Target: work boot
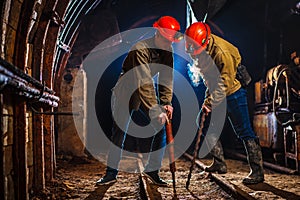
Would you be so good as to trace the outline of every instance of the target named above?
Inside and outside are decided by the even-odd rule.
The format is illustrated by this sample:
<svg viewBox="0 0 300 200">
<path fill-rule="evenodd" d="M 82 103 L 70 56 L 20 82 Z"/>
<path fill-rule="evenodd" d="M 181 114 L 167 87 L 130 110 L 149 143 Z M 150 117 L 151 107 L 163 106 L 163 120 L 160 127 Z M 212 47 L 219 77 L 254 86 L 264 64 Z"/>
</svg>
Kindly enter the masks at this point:
<svg viewBox="0 0 300 200">
<path fill-rule="evenodd" d="M 116 182 L 117 180 L 116 176 L 115 176 L 111 174 L 106 174 L 105 176 L 99 179 L 96 183 L 96 185 L 108 185 Z"/>
<path fill-rule="evenodd" d="M 255 184 L 263 182 L 264 180 L 263 162 L 261 148 L 259 144 L 259 141 L 255 139 L 250 139 L 252 140 L 243 141 L 246 149 L 248 162 L 250 167 L 250 172 L 248 176 L 243 179 L 243 183 L 246 184 Z"/>
<path fill-rule="evenodd" d="M 96 185 L 108 185 L 113 183 L 117 181 L 117 178 L 118 170 L 110 167 L 108 165 L 106 169 L 106 174 L 96 182 Z"/>
<path fill-rule="evenodd" d="M 225 162 L 222 145 L 220 141 L 219 139 L 213 148 L 210 153 L 213 157 L 213 162 L 210 166 L 205 168 L 204 171 L 209 172 L 216 172 L 220 174 L 224 174 L 227 173 L 227 166 Z"/>
<path fill-rule="evenodd" d="M 144 175 L 151 180 L 153 184 L 160 186 L 168 186 L 168 183 L 159 177 L 158 172 L 159 171 L 153 171 L 151 172 L 143 172 Z"/>
</svg>

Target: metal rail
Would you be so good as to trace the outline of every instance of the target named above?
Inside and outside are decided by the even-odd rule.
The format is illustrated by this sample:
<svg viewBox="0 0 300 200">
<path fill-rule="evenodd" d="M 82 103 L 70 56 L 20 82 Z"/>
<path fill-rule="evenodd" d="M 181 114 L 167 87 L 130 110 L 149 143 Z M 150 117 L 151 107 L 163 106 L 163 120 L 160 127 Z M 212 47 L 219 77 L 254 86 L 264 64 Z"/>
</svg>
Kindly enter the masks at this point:
<svg viewBox="0 0 300 200">
<path fill-rule="evenodd" d="M 215 174 L 209 173 L 210 178 L 215 182 L 228 193 L 229 193 L 235 197 L 236 199 L 243 200 L 255 200 L 255 198 L 254 198 L 237 186 L 231 183 L 221 176 L 217 174 Z M 195 164 L 200 168 L 203 170 L 204 170 L 205 166 L 203 163 L 198 160 L 195 160 Z M 186 153 L 184 153 L 184 157 L 190 160 L 194 159 L 192 158 L 194 157 Z"/>
<path fill-rule="evenodd" d="M 231 195 L 235 198 L 241 200 L 255 200 L 255 198 L 250 195 L 237 186 L 231 183 L 221 176 L 217 174 L 213 174 L 209 173 L 209 178 L 215 182 L 218 185 L 226 192 Z M 137 161 L 140 171 L 139 179 L 140 191 L 140 195 L 141 199 L 147 199 L 151 200 L 156 199 L 155 195 L 155 191 L 152 191 L 152 189 L 146 177 L 142 174 L 143 169 L 143 163 L 141 159 L 137 159 Z M 205 166 L 203 163 L 196 159 L 195 162 L 195 166 L 196 166 L 203 170 Z M 194 159 L 192 158 L 194 157 L 186 153 L 183 155 L 186 159 L 190 160 Z M 174 195 L 172 199 L 178 199 L 177 196 L 179 194 L 173 193 L 173 195 Z M 188 192 L 189 190 L 184 187 Z M 194 198 L 197 199 L 197 197 Z"/>
</svg>

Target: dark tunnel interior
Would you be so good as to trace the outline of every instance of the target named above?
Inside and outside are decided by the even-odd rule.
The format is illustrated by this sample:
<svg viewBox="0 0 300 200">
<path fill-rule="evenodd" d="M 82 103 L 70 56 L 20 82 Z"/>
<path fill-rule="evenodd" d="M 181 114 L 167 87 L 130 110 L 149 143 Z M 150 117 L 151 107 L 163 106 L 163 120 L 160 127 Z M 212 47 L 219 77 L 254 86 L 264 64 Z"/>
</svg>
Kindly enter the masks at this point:
<svg viewBox="0 0 300 200">
<path fill-rule="evenodd" d="M 229 41 L 239 48 L 242 58 L 242 63 L 247 67 L 252 78 L 249 91 L 249 109 L 251 116 L 253 116 L 254 104 L 254 96 L 253 91 L 255 82 L 265 79 L 267 70 L 280 64 L 287 64 L 291 63 L 290 54 L 295 51 L 299 51 L 300 20 L 295 6 L 297 1 L 293 0 L 287 1 L 247 1 L 243 2 L 234 0 L 215 1 L 211 0 L 209 1 L 192 1 L 191 5 L 194 10 L 196 18 L 201 21 L 207 12 L 207 21 L 212 28 L 213 33 L 222 37 Z M 87 54 L 95 47 L 110 35 L 120 33 L 127 30 L 142 27 L 151 27 L 154 21 L 161 15 L 170 15 L 178 18 L 181 24 L 181 31 L 184 32 L 186 25 L 186 2 L 182 1 L 133 1 L 129 4 L 124 1 L 101 1 L 98 5 L 85 16 L 84 15 L 80 25 L 78 37 L 74 44 L 71 56 L 67 63 L 67 67 L 75 67 L 81 64 Z M 97 100 L 95 105 L 98 115 L 98 119 L 103 130 L 109 135 L 111 126 L 110 109 L 109 105 L 111 94 L 111 89 L 114 85 L 119 75 L 124 57 L 120 57 L 113 62 L 106 71 L 104 75 L 100 80 L 95 99 Z M 178 57 L 175 64 L 175 69 L 188 79 L 186 68 L 187 62 Z M 193 87 L 201 104 L 204 93 L 204 86 Z M 233 132 L 227 122 L 224 131 L 228 131 Z M 179 45 L 174 48 L 183 48 Z"/>
<path fill-rule="evenodd" d="M 171 16 L 179 20 L 182 35 L 193 22 L 202 21 L 208 24 L 213 34 L 222 38 L 237 47 L 242 58 L 241 64 L 245 66 L 252 79 L 247 88 L 247 101 L 251 127 L 250 143 L 237 137 L 225 110 L 224 121 L 213 120 L 212 125 L 221 126 L 218 137 L 222 140 L 226 161 L 230 164 L 226 179 L 242 185 L 241 177 L 250 171 L 244 162 L 249 158 L 248 149 L 263 155 L 258 165 L 264 164 L 265 169 L 265 179 L 263 191 L 256 187 L 246 188 L 250 196 L 268 195 L 271 190 L 275 196 L 297 198 L 299 194 L 300 146 L 300 64 L 300 0 L 294 0 L 154 0 L 6 0 L 0 2 L 1 13 L 0 44 L 0 150 L 0 199 L 26 199 L 37 194 L 43 199 L 51 199 L 62 194 L 63 199 L 76 196 L 78 192 L 85 193 L 86 199 L 94 199 L 109 193 L 108 188 L 95 188 L 96 179 L 103 175 L 107 162 L 103 159 L 111 144 L 113 121 L 113 92 L 120 77 L 123 63 L 130 49 L 136 42 L 154 36 L 156 29 L 152 25 L 163 16 Z M 191 65 L 193 61 L 186 51 L 188 47 L 185 42 L 186 38 L 172 45 L 174 52 L 174 72 L 172 105 L 174 109 L 172 124 L 172 134 L 181 140 L 177 144 L 179 168 L 178 175 L 182 175 L 181 180 L 185 179 L 187 162 L 180 159 L 195 149 L 193 139 L 199 132 L 199 121 L 206 90 L 206 81 L 198 66 L 198 83 L 193 82 L 191 76 Z M 125 157 L 137 161 L 146 161 L 141 152 L 149 153 L 153 135 L 145 138 L 127 134 L 125 145 L 126 154 L 135 153 L 134 157 Z M 142 129 L 149 125 L 143 119 L 149 122 L 150 116 L 142 115 L 135 115 L 131 118 L 140 129 L 135 129 L 136 134 L 145 134 Z M 134 178 L 133 184 L 138 188 L 137 177 L 131 174 L 122 181 L 131 190 L 135 190 L 126 183 Z M 112 192 L 119 196 L 128 195 L 117 184 Z M 128 103 L 134 95 L 125 88 L 120 99 L 128 98 Z M 158 88 L 159 72 L 149 79 Z M 192 181 L 196 189 L 206 190 L 200 183 Z M 130 116 L 131 107 L 119 116 Z M 164 52 L 155 44 L 158 55 Z M 139 164 L 139 173 L 147 162 Z M 192 197 L 190 193 L 182 187 L 187 197 Z M 197 173 L 197 177 L 204 181 L 202 173 Z M 231 77 L 234 81 L 240 90 L 239 81 Z M 212 158 L 208 151 L 204 160 Z M 239 169 L 234 168 L 236 162 L 240 162 Z M 150 64 L 161 64 L 156 60 Z M 247 148 L 251 144 L 258 148 Z M 189 144 L 182 147 L 180 142 Z M 241 115 L 240 119 L 246 119 L 245 115 Z M 205 183 L 211 186 L 211 180 Z M 169 173 L 162 173 L 166 178 Z"/>
</svg>

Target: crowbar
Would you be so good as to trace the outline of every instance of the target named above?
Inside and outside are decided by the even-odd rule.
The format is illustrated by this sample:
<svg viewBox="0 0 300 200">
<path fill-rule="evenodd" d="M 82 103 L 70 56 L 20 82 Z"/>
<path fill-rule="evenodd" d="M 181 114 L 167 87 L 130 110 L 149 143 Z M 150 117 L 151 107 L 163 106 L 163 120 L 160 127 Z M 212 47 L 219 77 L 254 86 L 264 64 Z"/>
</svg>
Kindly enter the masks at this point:
<svg viewBox="0 0 300 200">
<path fill-rule="evenodd" d="M 202 131 L 204 125 L 205 117 L 205 113 L 202 113 L 201 121 L 200 124 L 200 128 L 198 130 L 197 135 L 197 139 L 195 145 L 194 151 L 193 154 L 193 158 L 191 162 L 191 166 L 190 167 L 188 176 L 186 184 L 186 188 L 187 190 L 190 184 L 191 175 L 194 168 L 195 162 L 198 152 L 200 144 L 201 139 Z"/>
<path fill-rule="evenodd" d="M 174 193 L 176 193 L 175 175 L 176 168 L 175 163 L 174 146 L 174 140 L 172 132 L 172 123 L 170 117 L 167 121 L 165 126 L 166 130 L 166 135 L 168 147 L 169 159 L 170 165 L 169 163 L 171 174 L 172 172 L 173 189 Z M 168 116 L 169 117 L 169 113 Z"/>
</svg>

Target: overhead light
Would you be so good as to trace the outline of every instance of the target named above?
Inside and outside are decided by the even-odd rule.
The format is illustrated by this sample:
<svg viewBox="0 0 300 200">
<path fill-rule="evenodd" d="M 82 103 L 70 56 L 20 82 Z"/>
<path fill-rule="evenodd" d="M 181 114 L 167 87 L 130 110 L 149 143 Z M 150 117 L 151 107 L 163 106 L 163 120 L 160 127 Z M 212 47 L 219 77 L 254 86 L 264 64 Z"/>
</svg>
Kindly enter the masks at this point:
<svg viewBox="0 0 300 200">
<path fill-rule="evenodd" d="M 292 14 L 295 14 L 300 15 L 300 1 L 296 3 L 294 8 L 292 9 L 291 10 Z"/>
<path fill-rule="evenodd" d="M 300 9 L 300 1 L 296 4 L 296 8 L 299 9 Z"/>
</svg>

